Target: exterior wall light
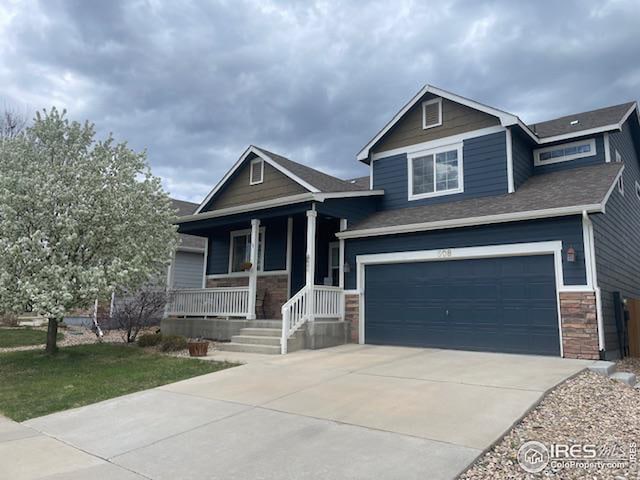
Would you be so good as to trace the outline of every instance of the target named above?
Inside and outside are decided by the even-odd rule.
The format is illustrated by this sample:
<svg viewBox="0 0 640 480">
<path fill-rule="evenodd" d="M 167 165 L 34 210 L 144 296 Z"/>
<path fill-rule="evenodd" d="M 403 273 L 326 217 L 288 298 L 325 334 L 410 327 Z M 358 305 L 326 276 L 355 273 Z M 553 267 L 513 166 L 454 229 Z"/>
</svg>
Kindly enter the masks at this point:
<svg viewBox="0 0 640 480">
<path fill-rule="evenodd" d="M 576 261 L 576 252 L 574 248 L 572 247 L 567 248 L 566 257 L 567 262 L 571 262 L 572 263 Z"/>
</svg>

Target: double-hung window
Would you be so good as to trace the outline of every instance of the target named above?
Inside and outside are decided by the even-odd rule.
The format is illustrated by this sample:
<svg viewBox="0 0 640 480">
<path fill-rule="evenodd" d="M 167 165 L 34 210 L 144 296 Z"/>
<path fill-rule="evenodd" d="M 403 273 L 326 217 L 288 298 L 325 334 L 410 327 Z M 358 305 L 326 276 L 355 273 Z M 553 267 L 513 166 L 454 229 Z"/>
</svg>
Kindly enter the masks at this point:
<svg viewBox="0 0 640 480">
<path fill-rule="evenodd" d="M 442 147 L 435 149 L 413 153 L 408 156 L 408 199 L 413 200 L 463 192 L 463 171 L 462 144 L 456 144 Z"/>
<path fill-rule="evenodd" d="M 242 272 L 246 270 L 246 265 L 251 259 L 251 230 L 231 231 L 229 269 L 230 273 Z M 258 271 L 263 271 L 264 253 L 264 227 L 259 228 L 258 245 L 258 256 L 257 267 Z"/>
</svg>

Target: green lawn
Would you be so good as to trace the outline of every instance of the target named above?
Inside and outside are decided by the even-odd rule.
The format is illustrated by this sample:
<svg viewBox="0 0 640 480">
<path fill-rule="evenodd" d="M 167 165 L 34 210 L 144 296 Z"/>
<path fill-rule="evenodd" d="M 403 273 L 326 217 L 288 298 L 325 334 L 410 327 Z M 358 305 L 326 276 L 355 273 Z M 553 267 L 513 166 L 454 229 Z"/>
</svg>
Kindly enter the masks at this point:
<svg viewBox="0 0 640 480">
<path fill-rule="evenodd" d="M 47 332 L 43 330 L 37 330 L 27 327 L 21 328 L 0 328 L 0 348 L 14 347 L 34 345 L 45 344 Z M 58 332 L 57 339 L 60 340 L 63 338 L 63 334 Z"/>
<path fill-rule="evenodd" d="M 63 348 L 54 356 L 33 350 L 0 354 L 0 413 L 17 421 L 22 421 L 47 414 L 88 404 L 234 366 L 234 364 L 173 357 L 147 352 L 134 345 L 93 344 Z"/>
</svg>

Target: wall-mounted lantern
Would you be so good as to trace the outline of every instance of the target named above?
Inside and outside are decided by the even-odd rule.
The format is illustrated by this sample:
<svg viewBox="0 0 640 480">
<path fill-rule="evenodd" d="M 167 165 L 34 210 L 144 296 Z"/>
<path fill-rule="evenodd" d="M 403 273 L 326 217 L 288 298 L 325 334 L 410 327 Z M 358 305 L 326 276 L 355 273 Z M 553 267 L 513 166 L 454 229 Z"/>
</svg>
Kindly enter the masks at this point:
<svg viewBox="0 0 640 480">
<path fill-rule="evenodd" d="M 566 252 L 566 258 L 567 262 L 571 262 L 572 263 L 576 261 L 576 252 L 574 248 L 573 247 L 569 247 Z"/>
</svg>

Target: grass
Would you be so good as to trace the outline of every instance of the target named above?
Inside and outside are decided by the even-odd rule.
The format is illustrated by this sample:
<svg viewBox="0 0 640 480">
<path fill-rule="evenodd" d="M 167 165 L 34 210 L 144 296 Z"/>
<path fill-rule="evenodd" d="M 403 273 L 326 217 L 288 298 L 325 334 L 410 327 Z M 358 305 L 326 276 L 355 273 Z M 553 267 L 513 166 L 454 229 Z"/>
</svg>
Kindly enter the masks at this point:
<svg viewBox="0 0 640 480">
<path fill-rule="evenodd" d="M 0 354 L 0 413 L 16 421 L 20 421 L 88 404 L 235 366 L 234 364 L 173 357 L 147 352 L 135 346 L 107 344 L 93 344 L 63 348 L 53 356 L 34 350 Z"/>
<path fill-rule="evenodd" d="M 5 348 L 25 346 L 45 344 L 47 333 L 45 330 L 38 330 L 27 327 L 22 328 L 0 328 L 0 348 Z M 60 340 L 63 338 L 63 334 L 58 332 L 57 339 Z"/>
</svg>

